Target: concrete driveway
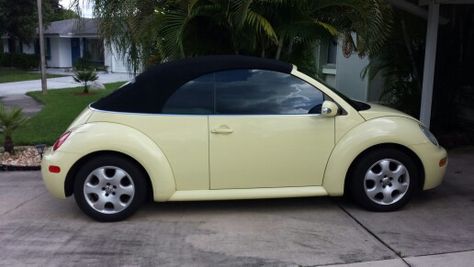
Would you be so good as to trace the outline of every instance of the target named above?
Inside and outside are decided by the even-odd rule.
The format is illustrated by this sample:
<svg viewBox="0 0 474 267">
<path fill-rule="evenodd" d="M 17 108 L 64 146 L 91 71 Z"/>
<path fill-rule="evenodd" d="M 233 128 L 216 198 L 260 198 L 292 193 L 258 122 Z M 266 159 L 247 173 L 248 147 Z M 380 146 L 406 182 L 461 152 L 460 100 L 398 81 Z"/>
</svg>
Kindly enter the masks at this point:
<svg viewBox="0 0 474 267">
<path fill-rule="evenodd" d="M 366 212 L 339 198 L 318 198 L 176 203 L 150 203 L 127 221 L 115 223 L 98 223 L 91 220 L 80 212 L 72 199 L 64 200 L 53 199 L 46 191 L 42 183 L 39 172 L 0 172 L 0 264 L 5 266 L 20 265 L 65 266 L 74 265 L 129 265 L 211 266 L 215 265 L 238 266 L 256 266 L 265 265 L 278 266 L 347 264 L 351 266 L 472 266 L 474 259 L 474 148 L 451 152 L 447 177 L 442 186 L 417 197 L 402 211 L 387 213 Z"/>
<path fill-rule="evenodd" d="M 30 80 L 28 81 L 11 82 L 5 83 L 0 83 L 0 97 L 6 96 L 17 95 L 22 95 L 30 91 L 41 91 L 41 80 Z M 55 72 L 58 74 L 69 75 L 64 77 L 52 78 L 47 79 L 47 86 L 48 90 L 67 88 L 80 87 L 81 85 L 73 80 L 72 73 Z M 107 83 L 127 81 L 131 80 L 134 77 L 130 74 L 124 73 L 98 73 L 99 78 L 98 81 L 102 83 Z"/>
</svg>

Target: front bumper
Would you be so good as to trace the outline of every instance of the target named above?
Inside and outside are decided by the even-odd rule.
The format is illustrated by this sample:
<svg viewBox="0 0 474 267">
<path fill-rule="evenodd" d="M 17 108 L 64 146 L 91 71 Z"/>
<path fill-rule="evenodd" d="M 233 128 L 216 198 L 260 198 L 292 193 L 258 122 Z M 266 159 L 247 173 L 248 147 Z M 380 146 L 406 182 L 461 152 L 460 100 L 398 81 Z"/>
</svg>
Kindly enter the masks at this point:
<svg viewBox="0 0 474 267">
<path fill-rule="evenodd" d="M 66 176 L 73 165 L 79 158 L 78 154 L 56 151 L 53 152 L 50 147 L 43 157 L 41 164 L 41 171 L 44 183 L 49 192 L 54 196 L 58 198 L 66 198 L 65 189 Z M 49 171 L 49 166 L 53 166 L 52 165 L 60 167 L 60 173 L 53 173 Z"/>
<path fill-rule="evenodd" d="M 440 161 L 447 158 L 447 153 L 445 149 L 440 146 L 436 146 L 431 143 L 428 142 L 421 144 L 409 146 L 417 155 L 420 159 L 423 165 L 425 178 L 423 190 L 426 190 L 434 188 L 441 184 L 442 181 L 446 172 L 447 164 L 447 160 L 444 165 L 440 166 Z"/>
</svg>

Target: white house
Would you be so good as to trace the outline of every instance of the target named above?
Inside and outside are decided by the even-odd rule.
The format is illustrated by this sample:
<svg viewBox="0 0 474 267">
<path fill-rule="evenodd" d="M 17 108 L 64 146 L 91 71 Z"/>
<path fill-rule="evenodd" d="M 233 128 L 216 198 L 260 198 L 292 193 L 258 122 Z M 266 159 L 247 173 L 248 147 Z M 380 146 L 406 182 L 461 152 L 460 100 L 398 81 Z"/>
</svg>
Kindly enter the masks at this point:
<svg viewBox="0 0 474 267">
<path fill-rule="evenodd" d="M 342 51 L 342 40 L 334 40 L 332 41 L 321 41 L 316 49 L 317 67 L 321 72 L 323 80 L 329 85 L 335 88 L 350 97 L 358 100 L 378 102 L 383 89 L 383 78 L 378 74 L 374 79 L 370 80 L 368 76 L 361 77 L 361 74 L 370 61 L 368 56 L 361 58 L 355 52 L 347 58 Z"/>
<path fill-rule="evenodd" d="M 83 18 L 81 19 L 71 19 L 52 22 L 44 30 L 47 67 L 52 68 L 63 68 L 65 69 L 72 68 L 73 64 L 80 58 L 86 58 L 98 67 L 102 66 L 110 72 L 128 72 L 127 66 L 124 59 L 119 55 L 115 49 L 106 46 L 98 33 L 97 19 Z M 3 50 L 6 53 L 15 51 L 20 53 L 31 54 L 39 54 L 39 46 L 38 41 L 27 43 L 22 43 L 13 41 L 6 36 L 2 36 Z"/>
</svg>

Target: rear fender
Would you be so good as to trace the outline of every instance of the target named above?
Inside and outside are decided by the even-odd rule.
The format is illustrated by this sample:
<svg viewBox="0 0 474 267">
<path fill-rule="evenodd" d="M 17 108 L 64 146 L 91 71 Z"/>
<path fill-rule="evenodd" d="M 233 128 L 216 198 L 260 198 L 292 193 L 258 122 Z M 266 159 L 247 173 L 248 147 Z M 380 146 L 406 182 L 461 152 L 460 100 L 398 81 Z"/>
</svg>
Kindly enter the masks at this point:
<svg viewBox="0 0 474 267">
<path fill-rule="evenodd" d="M 125 154 L 136 160 L 145 170 L 149 176 L 153 189 L 154 201 L 167 201 L 176 190 L 176 186 L 173 174 L 172 169 L 166 157 L 159 147 L 148 137 L 136 129 L 116 123 L 102 122 L 94 122 L 88 123 L 72 129 L 72 133 L 60 148 L 61 151 L 85 156 L 92 153 L 103 151 L 113 151 Z"/>
</svg>

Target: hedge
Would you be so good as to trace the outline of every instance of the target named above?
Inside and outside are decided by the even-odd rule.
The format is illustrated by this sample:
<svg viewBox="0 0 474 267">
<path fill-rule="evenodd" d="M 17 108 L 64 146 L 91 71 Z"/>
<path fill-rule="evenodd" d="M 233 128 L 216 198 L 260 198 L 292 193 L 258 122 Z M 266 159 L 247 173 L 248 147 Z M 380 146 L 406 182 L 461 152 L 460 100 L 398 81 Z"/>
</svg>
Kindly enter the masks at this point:
<svg viewBox="0 0 474 267">
<path fill-rule="evenodd" d="M 40 60 L 38 55 L 25 54 L 15 53 L 0 53 L 0 66 L 5 67 L 13 67 L 21 69 L 27 69 L 25 70 L 36 68 L 38 68 Z"/>
</svg>

